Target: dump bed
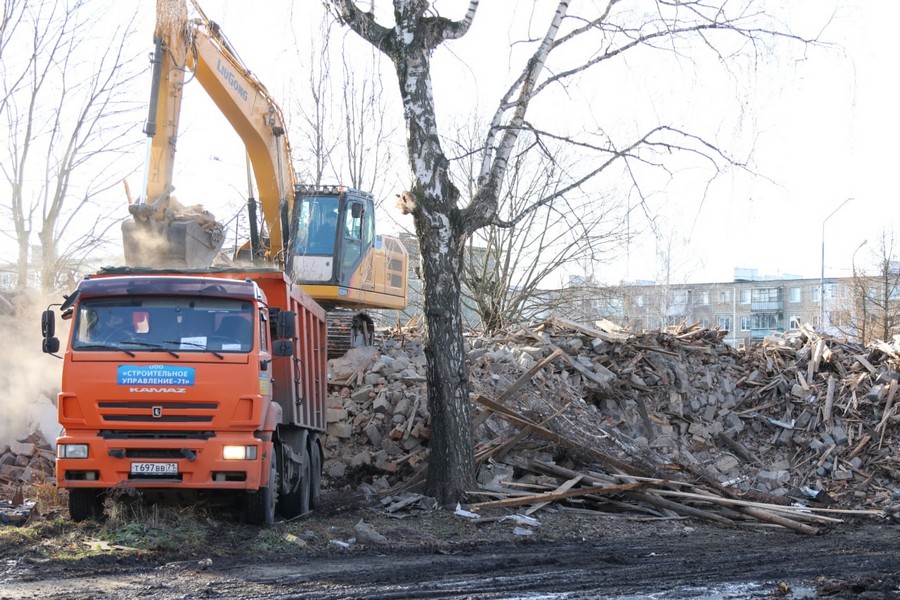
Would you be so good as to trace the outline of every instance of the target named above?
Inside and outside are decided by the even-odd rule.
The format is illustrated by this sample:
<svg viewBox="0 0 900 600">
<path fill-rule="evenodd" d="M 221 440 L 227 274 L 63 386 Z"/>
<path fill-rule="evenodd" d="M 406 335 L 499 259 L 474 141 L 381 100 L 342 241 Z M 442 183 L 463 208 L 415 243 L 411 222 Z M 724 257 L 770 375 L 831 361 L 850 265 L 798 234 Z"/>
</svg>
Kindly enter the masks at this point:
<svg viewBox="0 0 900 600">
<path fill-rule="evenodd" d="M 281 408 L 281 423 L 296 425 L 318 431 L 324 431 L 327 364 L 325 311 L 297 285 L 293 284 L 281 270 L 275 269 L 150 269 L 130 268 L 106 268 L 91 278 L 98 279 L 123 275 L 135 278 L 147 278 L 152 289 L 152 278 L 178 276 L 228 279 L 255 283 L 262 292 L 271 314 L 280 311 L 290 311 L 296 315 L 296 319 L 293 357 L 275 357 L 271 362 L 273 386 L 272 398 Z"/>
</svg>

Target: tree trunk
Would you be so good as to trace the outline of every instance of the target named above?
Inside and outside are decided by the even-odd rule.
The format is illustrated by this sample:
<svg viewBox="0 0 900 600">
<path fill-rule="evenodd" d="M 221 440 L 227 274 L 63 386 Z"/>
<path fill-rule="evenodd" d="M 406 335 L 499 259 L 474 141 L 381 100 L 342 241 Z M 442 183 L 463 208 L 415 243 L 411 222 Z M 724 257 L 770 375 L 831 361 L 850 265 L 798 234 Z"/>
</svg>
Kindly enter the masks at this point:
<svg viewBox="0 0 900 600">
<path fill-rule="evenodd" d="M 463 256 L 462 249 L 463 245 L 448 222 L 443 229 L 423 225 L 422 220 L 417 218 L 416 225 L 420 247 L 426 329 L 425 350 L 427 365 L 428 401 L 432 430 L 426 493 L 436 498 L 441 505 L 451 505 L 460 500 L 474 482 L 474 452 L 471 428 L 469 386 L 460 305 L 461 292 L 460 279 Z"/>
<path fill-rule="evenodd" d="M 41 243 L 41 287 L 44 292 L 52 292 L 56 289 L 57 268 L 56 244 L 51 223 L 45 223 L 44 228 L 39 234 L 39 239 Z"/>
<path fill-rule="evenodd" d="M 465 237 L 457 205 L 459 193 L 450 180 L 447 170 L 447 161 L 440 144 L 432 94 L 428 48 L 407 48 L 405 54 L 395 60 L 406 122 L 409 163 L 413 179 L 411 191 L 418 205 L 412 211 L 420 247 L 426 332 L 425 347 L 427 366 L 428 406 L 432 425 L 431 445 L 426 491 L 442 505 L 451 505 L 462 500 L 462 495 L 474 484 L 474 451 L 472 439 L 468 377 L 461 314 L 461 278 Z"/>
<path fill-rule="evenodd" d="M 17 280 L 16 285 L 17 289 L 26 289 L 29 272 L 29 248 L 27 235 L 20 235 L 17 240 L 18 250 L 17 265 Z"/>
</svg>

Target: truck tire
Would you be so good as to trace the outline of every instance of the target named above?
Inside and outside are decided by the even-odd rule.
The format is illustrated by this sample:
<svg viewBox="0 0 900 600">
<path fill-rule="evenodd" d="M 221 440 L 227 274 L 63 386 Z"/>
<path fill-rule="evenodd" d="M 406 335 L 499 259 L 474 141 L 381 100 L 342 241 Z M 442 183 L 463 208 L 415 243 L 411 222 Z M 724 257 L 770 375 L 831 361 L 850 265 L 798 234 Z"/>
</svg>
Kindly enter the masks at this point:
<svg viewBox="0 0 900 600">
<path fill-rule="evenodd" d="M 275 508 L 277 499 L 278 471 L 274 454 L 270 462 L 269 480 L 266 485 L 253 492 L 248 493 L 245 498 L 245 521 L 250 524 L 259 525 L 273 525 L 275 521 Z"/>
<path fill-rule="evenodd" d="M 310 499 L 309 503 L 310 509 L 315 510 L 321 506 L 321 485 L 322 455 L 321 448 L 315 439 L 311 439 L 310 450 L 310 478 Z"/>
<path fill-rule="evenodd" d="M 279 512 L 285 519 L 292 519 L 304 515 L 310 511 L 310 457 L 305 446 L 294 450 L 298 453 L 302 455 L 302 465 L 289 465 L 290 469 L 283 470 L 283 472 L 293 471 L 294 468 L 299 471 L 298 476 L 299 480 L 294 488 L 281 496 L 279 504 Z"/>
<path fill-rule="evenodd" d="M 93 488 L 73 488 L 69 490 L 68 506 L 71 519 L 76 522 L 81 522 L 89 519 L 97 521 L 103 521 L 103 504 L 105 495 L 102 490 Z"/>
</svg>

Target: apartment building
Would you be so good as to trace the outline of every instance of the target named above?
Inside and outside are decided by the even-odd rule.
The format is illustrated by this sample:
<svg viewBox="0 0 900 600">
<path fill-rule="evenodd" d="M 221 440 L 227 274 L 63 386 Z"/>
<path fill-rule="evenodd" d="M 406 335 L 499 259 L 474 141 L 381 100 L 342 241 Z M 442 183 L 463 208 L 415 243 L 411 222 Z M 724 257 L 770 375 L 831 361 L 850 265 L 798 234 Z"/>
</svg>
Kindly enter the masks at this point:
<svg viewBox="0 0 900 600">
<path fill-rule="evenodd" d="M 822 282 L 818 279 L 759 277 L 754 270 L 736 270 L 734 281 L 723 283 L 701 283 L 661 285 L 649 282 L 636 282 L 615 287 L 571 286 L 559 291 L 558 310 L 586 322 L 596 318 L 605 318 L 629 329 L 658 329 L 683 323 L 718 329 L 729 332 L 726 338 L 731 343 L 741 343 L 745 340 L 758 341 L 772 333 L 797 329 L 802 324 L 808 324 L 819 330 L 826 329 L 829 333 L 846 335 L 854 319 L 854 280 L 850 278 L 827 278 L 824 284 L 824 312 L 822 304 Z"/>
</svg>

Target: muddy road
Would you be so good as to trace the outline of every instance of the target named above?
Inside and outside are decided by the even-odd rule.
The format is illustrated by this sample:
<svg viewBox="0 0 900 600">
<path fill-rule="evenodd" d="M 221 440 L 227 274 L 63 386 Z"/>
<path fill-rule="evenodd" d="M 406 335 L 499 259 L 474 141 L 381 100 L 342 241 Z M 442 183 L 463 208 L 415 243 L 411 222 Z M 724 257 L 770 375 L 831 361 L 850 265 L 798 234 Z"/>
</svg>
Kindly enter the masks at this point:
<svg viewBox="0 0 900 600">
<path fill-rule="evenodd" d="M 15 559 L 7 555 L 0 586 L 0 599 L 178 599 L 211 598 L 246 599 L 319 599 L 560 598 L 697 598 L 720 599 L 759 598 L 835 598 L 900 599 L 900 524 L 866 521 L 836 526 L 814 537 L 777 529 L 734 531 L 690 523 L 618 528 L 605 536 L 604 529 L 570 533 L 555 540 L 518 538 L 446 543 L 434 539 L 419 545 L 406 543 L 376 547 L 356 544 L 327 553 L 259 556 L 194 557 L 178 559 L 177 553 L 160 556 L 107 554 L 63 561 L 30 557 Z"/>
</svg>

